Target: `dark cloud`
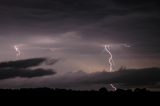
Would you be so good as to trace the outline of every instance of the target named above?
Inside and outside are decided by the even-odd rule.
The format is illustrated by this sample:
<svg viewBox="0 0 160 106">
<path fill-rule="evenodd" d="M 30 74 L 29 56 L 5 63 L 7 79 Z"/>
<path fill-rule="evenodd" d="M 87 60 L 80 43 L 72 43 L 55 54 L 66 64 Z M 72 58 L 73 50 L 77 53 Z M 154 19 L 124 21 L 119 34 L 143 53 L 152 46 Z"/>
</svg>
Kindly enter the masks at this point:
<svg viewBox="0 0 160 106">
<path fill-rule="evenodd" d="M 112 83 L 113 85 L 114 83 L 117 87 L 118 88 L 130 88 L 141 87 L 152 88 L 152 89 L 159 84 L 160 80 L 160 69 L 158 68 L 147 68 L 145 69 L 125 69 L 114 72 L 103 72 L 91 73 L 91 74 L 80 71 L 79 72 L 69 73 L 53 80 L 51 78 L 52 82 L 48 81 L 48 85 L 51 85 L 52 87 L 69 88 L 85 88 L 86 86 L 87 90 L 91 85 L 91 89 L 94 89 L 94 87 L 99 86 L 99 87 L 104 86 L 106 86 Z"/>
<path fill-rule="evenodd" d="M 76 28 L 80 25 L 85 25 L 80 23 L 94 23 L 108 16 L 119 16 L 134 13 L 147 11 L 149 7 L 151 7 L 149 11 L 158 10 L 158 6 L 156 2 L 155 1 L 149 2 L 139 2 L 133 1 L 131 4 L 126 1 L 122 3 L 116 0 L 98 0 L 100 1 L 92 0 L 83 1 L 77 0 L 52 0 L 43 0 L 38 1 L 36 0 L 32 1 L 24 0 L 22 1 L 20 0 L 15 1 L 5 0 L 0 1 L 1 12 L 4 14 L 1 14 L 1 20 L 6 20 L 10 22 L 13 22 L 14 26 L 16 24 L 21 26 L 25 25 L 26 26 L 31 26 L 32 28 L 36 25 L 34 24 L 41 23 L 37 25 L 37 26 L 45 28 L 46 26 L 54 28 L 54 24 L 57 28 L 65 29 L 64 28 L 65 24 L 71 24 L 67 27 L 73 28 L 75 28 L 70 26 L 72 25 L 76 26 L 73 23 L 77 24 Z M 44 21 L 45 22 L 50 22 L 45 25 Z M 27 29 L 29 28 L 23 27 Z M 43 24 L 43 26 L 40 25 Z"/>
<path fill-rule="evenodd" d="M 160 69 L 158 68 L 148 68 L 144 69 L 133 69 L 123 70 L 115 73 L 115 74 L 119 75 L 114 78 L 112 78 L 110 79 L 111 83 L 118 83 L 126 85 L 135 86 L 141 85 L 142 86 L 156 85 L 157 84 L 160 82 Z"/>
<path fill-rule="evenodd" d="M 41 77 L 41 76 L 54 75 L 55 74 L 54 70 L 48 69 L 20 69 L 12 68 L 10 69 L 0 69 L 0 80 L 13 78 L 17 77 L 26 78 Z"/>
<path fill-rule="evenodd" d="M 153 42 L 159 46 L 159 36 L 160 19 L 158 2 L 153 0 L 154 1 L 129 1 L 125 0 L 121 1 L 115 0 L 98 0 L 100 1 L 92 0 L 83 1 L 79 0 L 39 0 L 22 0 L 11 1 L 9 0 L 2 0 L 0 3 L 1 10 L 0 11 L 4 14 L 1 14 L 1 21 L 2 21 L 1 25 L 2 29 L 0 32 L 3 34 L 20 36 L 22 34 L 24 36 L 44 34 L 55 34 L 52 36 L 56 36 L 60 33 L 72 31 L 79 31 L 84 38 L 84 40 L 97 40 L 102 41 L 107 39 L 114 42 L 123 42 L 127 41 L 132 43 L 137 42 L 142 42 L 146 43 L 147 41 L 149 46 L 149 42 Z"/>
<path fill-rule="evenodd" d="M 42 58 L 36 58 L 32 59 L 21 60 L 6 62 L 0 63 L 0 80 L 5 79 L 13 78 L 18 77 L 26 78 L 39 77 L 49 75 L 54 75 L 55 73 L 55 71 L 51 69 L 44 69 L 40 68 L 32 69 L 31 68 L 38 66 L 47 60 L 48 59 Z M 53 58 L 52 61 L 48 60 L 49 61 L 46 61 L 51 63 L 48 65 L 52 65 L 56 63 L 56 62 L 55 58 L 53 62 Z"/>
<path fill-rule="evenodd" d="M 99 72 L 92 74 L 89 75 L 88 78 L 82 78 L 81 82 L 82 80 L 82 83 L 84 79 L 84 83 L 95 83 L 100 84 L 104 83 L 107 84 L 111 84 L 111 83 L 124 86 L 128 86 L 129 88 L 129 86 L 134 87 L 142 86 L 149 87 L 153 85 L 154 86 L 160 82 L 160 69 L 158 68 L 147 68 L 143 69 L 127 69 L 121 70 L 114 72 L 111 73 L 107 72 Z"/>
<path fill-rule="evenodd" d="M 125 88 L 123 89 L 132 88 L 138 88 L 136 87 L 143 88 L 156 89 L 158 88 L 159 90 L 160 76 L 160 69 L 158 68 L 147 68 L 145 69 L 125 69 L 114 72 L 105 72 L 87 73 L 82 71 L 66 73 L 61 75 L 56 74 L 54 77 L 49 77 L 45 79 L 41 80 L 30 80 L 25 82 L 21 81 L 18 82 L 19 79 L 15 80 L 16 83 L 17 81 L 17 85 L 13 85 L 12 83 L 8 82 L 3 82 L 7 84 L 0 84 L 0 86 L 4 87 L 13 87 L 17 88 L 22 87 L 36 87 L 38 86 L 56 88 L 60 88 L 83 89 L 98 89 L 103 86 L 108 87 L 106 88 L 111 89 L 110 85 L 111 83 L 115 85 L 118 88 Z M 19 76 L 24 77 L 29 77 L 29 78 L 35 75 L 30 74 L 32 73 L 28 74 L 29 69 L 28 72 L 26 69 L 27 73 L 23 74 L 22 75 L 19 71 Z M 14 76 L 13 72 L 12 74 L 7 74 L 6 76 L 8 75 L 14 77 Z M 0 77 L 0 79 L 3 79 L 3 77 Z M 8 72 L 6 73 L 10 73 L 12 72 Z M 33 71 L 31 70 L 30 70 L 31 72 Z M 23 85 L 20 84 L 23 83 Z M 10 81 L 13 82 L 15 81 Z"/>
<path fill-rule="evenodd" d="M 18 69 L 21 68 L 28 68 L 40 65 L 41 64 L 47 60 L 48 59 L 42 58 L 34 58 L 32 59 L 21 60 L 6 62 L 1 62 L 0 64 L 0 68 L 14 68 Z"/>
<path fill-rule="evenodd" d="M 41 1 L 33 0 L 22 0 L 11 1 L 9 0 L 1 0 L 0 5 L 2 14 L 1 15 L 1 33 L 3 34 L 20 36 L 22 34 L 28 36 L 34 34 L 34 35 L 45 34 L 51 34 L 56 33 L 53 35 L 56 36 L 60 33 L 71 31 L 79 31 L 84 38 L 88 40 L 99 39 L 99 42 L 103 40 L 108 39 L 115 42 L 127 41 L 132 43 L 137 42 L 147 42 L 152 41 L 158 45 L 159 39 L 159 19 L 160 19 L 158 2 L 153 0 L 154 1 L 133 1 L 129 2 L 126 0 L 121 1 L 115 0 L 98 0 L 100 1 L 92 0 L 83 1 L 79 0 L 39 0 Z"/>
</svg>

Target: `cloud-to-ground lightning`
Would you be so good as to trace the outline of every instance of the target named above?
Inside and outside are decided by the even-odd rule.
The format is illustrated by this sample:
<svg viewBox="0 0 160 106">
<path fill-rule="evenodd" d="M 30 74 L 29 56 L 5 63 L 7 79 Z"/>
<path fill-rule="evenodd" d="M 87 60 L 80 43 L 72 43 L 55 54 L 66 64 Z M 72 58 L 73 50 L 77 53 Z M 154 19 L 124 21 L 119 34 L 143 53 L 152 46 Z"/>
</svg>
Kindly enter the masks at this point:
<svg viewBox="0 0 160 106">
<path fill-rule="evenodd" d="M 116 91 L 118 89 L 112 84 L 109 85 Z"/>
<path fill-rule="evenodd" d="M 105 45 L 105 49 L 106 51 L 110 56 L 109 60 L 110 68 L 110 72 L 114 71 L 113 70 L 113 62 L 114 64 L 112 53 L 110 51 L 110 45 Z M 116 91 L 118 89 L 112 84 L 109 85 Z"/>
<path fill-rule="evenodd" d="M 19 47 L 16 45 L 14 45 L 14 48 L 16 52 L 16 57 L 19 57 L 21 54 Z"/>
<path fill-rule="evenodd" d="M 113 70 L 113 57 L 111 52 L 110 51 L 110 45 L 105 45 L 105 49 L 108 53 L 110 56 L 109 60 L 110 68 L 110 72 L 114 71 Z"/>
</svg>

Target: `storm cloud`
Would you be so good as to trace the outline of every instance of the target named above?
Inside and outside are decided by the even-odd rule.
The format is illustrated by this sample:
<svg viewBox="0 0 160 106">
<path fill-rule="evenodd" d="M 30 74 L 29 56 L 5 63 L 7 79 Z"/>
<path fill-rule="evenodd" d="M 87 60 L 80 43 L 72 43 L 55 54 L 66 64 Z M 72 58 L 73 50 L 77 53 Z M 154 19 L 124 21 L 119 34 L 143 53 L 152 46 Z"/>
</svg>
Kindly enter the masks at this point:
<svg viewBox="0 0 160 106">
<path fill-rule="evenodd" d="M 118 84 L 128 86 L 151 86 L 151 85 L 153 86 L 159 83 L 160 81 L 160 69 L 158 68 L 147 68 L 143 69 L 127 69 L 121 70 L 114 72 L 111 73 L 107 72 L 96 73 L 92 75 L 91 76 L 91 80 L 92 78 L 92 77 L 95 79 L 90 81 L 93 82 L 91 81 L 95 82 L 100 83 L 102 82 L 108 84 L 112 83 L 114 84 Z"/>
<path fill-rule="evenodd" d="M 35 58 L 33 59 L 19 60 L 15 61 L 3 62 L 0 63 L 0 68 L 17 68 L 15 69 L 24 68 L 28 68 L 40 65 L 41 64 L 45 61 L 47 60 L 44 58 Z"/>
<path fill-rule="evenodd" d="M 12 78 L 18 77 L 25 78 L 40 77 L 42 76 L 53 75 L 56 73 L 54 70 L 50 69 L 45 69 L 39 68 L 31 69 L 34 67 L 38 66 L 47 60 L 48 59 L 42 58 L 35 58 L 33 59 L 19 60 L 15 61 L 5 62 L 0 63 L 0 80 Z M 56 63 L 55 61 L 52 65 L 55 63 Z"/>
<path fill-rule="evenodd" d="M 151 67 L 160 67 L 160 29 L 160 8 L 158 0 L 136 0 L 132 1 L 126 0 L 62 0 L 0 0 L 0 48 L 1 49 L 0 56 L 0 61 L 9 61 L 9 62 L 0 62 L 0 79 L 5 79 L 19 77 L 28 77 L 30 81 L 26 85 L 33 87 L 35 85 L 30 84 L 35 81 L 38 85 L 53 87 L 63 87 L 74 86 L 78 87 L 82 84 L 92 84 L 90 85 L 99 84 L 103 84 L 107 85 L 111 83 L 119 84 L 128 86 L 131 85 L 156 85 L 159 81 L 159 68 L 148 68 Z M 114 70 L 118 69 L 122 66 L 126 66 L 127 70 L 110 73 L 106 72 L 109 70 L 109 65 L 108 61 L 109 55 L 104 50 L 104 45 L 108 43 L 115 62 Z M 21 54 L 18 58 L 24 60 L 11 61 L 17 58 L 14 48 L 15 44 L 21 52 Z M 54 74 L 48 79 L 40 78 L 36 80 L 31 80 L 31 77 L 51 75 Z M 47 60 L 44 58 L 37 58 L 40 57 L 59 58 L 63 60 L 58 64 L 54 65 L 59 60 Z M 56 71 L 43 68 L 46 67 L 40 64 L 51 65 L 51 69 L 55 69 L 58 74 L 54 75 Z M 38 66 L 43 66 L 39 69 L 32 69 Z M 19 86 L 24 87 L 24 82 L 20 80 L 23 86 L 19 85 Z M 78 72 L 75 70 L 84 70 L 84 72 Z M 0 86 L 4 87 L 2 82 L 0 82 Z M 63 76 L 64 73 L 72 73 Z M 5 83 L 9 86 L 12 83 Z M 105 72 L 101 72 L 102 70 L 106 70 Z M 123 45 L 129 45 L 127 47 Z M 19 80 L 14 81 L 19 82 Z M 31 58 L 33 59 L 26 59 Z"/>
<path fill-rule="evenodd" d="M 114 72 L 107 72 L 103 71 L 103 72 L 90 73 L 86 73 L 82 71 L 80 71 L 72 73 L 68 73 L 58 77 L 46 79 L 43 83 L 46 82 L 49 87 L 58 88 L 64 88 L 81 89 L 98 89 L 103 86 L 108 87 L 106 88 L 111 89 L 110 85 L 111 83 L 115 85 L 117 88 L 121 88 L 125 89 L 130 88 L 137 88 L 135 87 L 144 88 L 155 89 L 159 89 L 160 77 L 160 69 L 158 68 L 147 68 L 143 69 L 124 69 Z"/>
</svg>

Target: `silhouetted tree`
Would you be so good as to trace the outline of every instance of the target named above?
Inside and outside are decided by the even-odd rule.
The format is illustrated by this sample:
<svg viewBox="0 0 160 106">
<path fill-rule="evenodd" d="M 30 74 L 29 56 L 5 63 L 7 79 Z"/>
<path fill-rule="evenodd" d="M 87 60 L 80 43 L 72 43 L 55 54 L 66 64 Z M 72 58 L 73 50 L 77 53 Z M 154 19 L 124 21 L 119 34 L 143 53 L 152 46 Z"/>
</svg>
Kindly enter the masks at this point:
<svg viewBox="0 0 160 106">
<path fill-rule="evenodd" d="M 99 92 L 108 92 L 108 90 L 104 87 L 103 87 L 99 89 Z"/>
</svg>

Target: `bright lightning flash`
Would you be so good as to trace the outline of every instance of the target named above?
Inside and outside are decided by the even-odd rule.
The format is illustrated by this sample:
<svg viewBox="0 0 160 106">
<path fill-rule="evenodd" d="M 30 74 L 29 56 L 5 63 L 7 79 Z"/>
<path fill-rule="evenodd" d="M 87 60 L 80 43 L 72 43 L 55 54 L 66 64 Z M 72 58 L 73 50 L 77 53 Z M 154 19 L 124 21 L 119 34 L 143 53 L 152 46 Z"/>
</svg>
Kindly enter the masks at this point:
<svg viewBox="0 0 160 106">
<path fill-rule="evenodd" d="M 113 72 L 113 62 L 114 64 L 112 53 L 110 51 L 110 45 L 105 45 L 105 49 L 106 51 L 110 56 L 109 60 L 110 68 L 110 72 Z M 112 84 L 109 85 L 116 91 L 118 89 Z"/>
<path fill-rule="evenodd" d="M 21 54 L 19 47 L 16 45 L 14 45 L 14 48 L 16 52 L 16 56 L 19 57 Z"/>
<path fill-rule="evenodd" d="M 114 71 L 113 70 L 113 57 L 111 52 L 110 51 L 110 46 L 109 45 L 105 45 L 105 50 L 109 53 L 110 57 L 109 60 L 110 68 L 110 72 Z"/>
</svg>

